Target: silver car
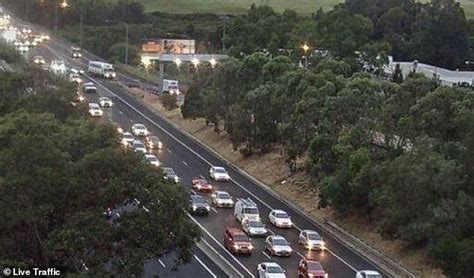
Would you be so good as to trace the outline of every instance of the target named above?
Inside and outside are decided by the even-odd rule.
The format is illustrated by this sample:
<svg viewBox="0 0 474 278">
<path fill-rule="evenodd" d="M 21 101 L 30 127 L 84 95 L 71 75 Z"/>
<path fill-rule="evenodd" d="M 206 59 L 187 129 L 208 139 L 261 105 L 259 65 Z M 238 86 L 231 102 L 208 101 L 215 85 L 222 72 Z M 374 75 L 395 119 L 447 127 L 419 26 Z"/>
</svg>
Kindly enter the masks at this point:
<svg viewBox="0 0 474 278">
<path fill-rule="evenodd" d="M 271 235 L 266 238 L 265 245 L 266 250 L 273 256 L 283 256 L 290 257 L 292 253 L 292 249 L 287 241 L 283 236 L 277 235 Z"/>
</svg>

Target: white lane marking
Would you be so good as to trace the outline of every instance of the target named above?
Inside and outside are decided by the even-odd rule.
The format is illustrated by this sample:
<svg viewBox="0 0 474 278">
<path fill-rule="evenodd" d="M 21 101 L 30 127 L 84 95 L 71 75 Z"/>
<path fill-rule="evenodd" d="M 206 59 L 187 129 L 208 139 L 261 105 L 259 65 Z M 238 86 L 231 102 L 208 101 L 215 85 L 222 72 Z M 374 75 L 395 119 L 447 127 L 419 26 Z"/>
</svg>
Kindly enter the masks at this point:
<svg viewBox="0 0 474 278">
<path fill-rule="evenodd" d="M 210 166 L 214 166 L 210 162 L 191 148 L 181 141 L 176 137 L 166 130 L 153 120 L 149 117 L 144 114 L 139 110 L 109 89 L 102 84 L 97 82 L 97 80 L 86 74 L 83 74 L 88 78 L 96 83 L 114 96 L 125 104 L 131 109 L 153 124 L 173 139 L 209 165 Z M 261 203 L 271 210 L 273 210 L 273 208 L 235 180 L 231 178 L 232 183 L 233 182 L 243 190 L 253 197 Z M 328 249 L 324 249 L 349 267 L 355 272 L 358 271 L 351 265 L 333 252 Z M 58 57 L 62 57 L 57 54 L 56 55 L 55 51 L 47 47 L 50 51 Z M 298 230 L 301 231 L 303 230 L 296 225 L 292 225 Z M 249 273 L 248 269 L 244 267 L 245 270 Z M 170 154 L 171 150 L 167 149 Z M 159 114 L 157 116 L 162 118 Z M 236 260 L 234 256 L 234 260 Z"/>
<path fill-rule="evenodd" d="M 255 278 L 255 276 L 233 255 L 209 232 L 193 217 L 187 212 L 185 212 L 191 219 L 197 225 L 217 244 L 243 269 L 253 278 Z M 237 271 L 241 276 L 241 277 L 245 277 L 241 273 Z"/>
<path fill-rule="evenodd" d="M 198 194 L 193 190 L 190 191 L 194 194 Z"/>
<path fill-rule="evenodd" d="M 301 253 L 297 251 L 296 253 L 302 258 L 305 259 L 305 256 L 301 254 Z"/>
<path fill-rule="evenodd" d="M 167 152 L 171 154 L 172 153 L 171 149 L 167 149 Z"/>
<path fill-rule="evenodd" d="M 210 209 L 216 213 L 218 213 L 216 209 L 214 207 L 210 207 L 212 208 Z"/>
<path fill-rule="evenodd" d="M 217 278 L 217 276 L 208 268 L 206 264 L 199 259 L 200 258 L 195 255 L 194 256 L 194 257 L 208 272 L 209 272 L 213 278 Z"/>
<path fill-rule="evenodd" d="M 119 112 L 118 110 L 119 114 L 123 115 L 123 112 L 119 110 Z"/>
<path fill-rule="evenodd" d="M 212 246 L 204 239 L 202 237 L 201 240 L 204 244 L 206 244 L 209 249 L 215 254 L 216 254 L 229 265 L 230 265 L 233 270 L 237 273 L 238 273 L 240 277 L 244 277 L 242 273 L 241 273 L 224 257 Z"/>
<path fill-rule="evenodd" d="M 186 166 L 188 166 L 188 163 L 184 161 L 181 162 Z"/>
<path fill-rule="evenodd" d="M 132 123 L 133 123 L 133 120 L 131 119 L 128 120 Z"/>
<path fill-rule="evenodd" d="M 275 235 L 275 233 L 271 230 L 268 228 L 267 227 L 267 231 L 268 231 L 273 235 Z"/>
<path fill-rule="evenodd" d="M 160 260 L 162 259 L 158 259 L 158 262 L 163 266 L 161 267 L 166 268 L 166 265 Z"/>
<path fill-rule="evenodd" d="M 271 259 L 270 255 L 268 254 L 267 253 L 264 249 L 264 251 L 260 252 L 268 258 Z"/>
</svg>

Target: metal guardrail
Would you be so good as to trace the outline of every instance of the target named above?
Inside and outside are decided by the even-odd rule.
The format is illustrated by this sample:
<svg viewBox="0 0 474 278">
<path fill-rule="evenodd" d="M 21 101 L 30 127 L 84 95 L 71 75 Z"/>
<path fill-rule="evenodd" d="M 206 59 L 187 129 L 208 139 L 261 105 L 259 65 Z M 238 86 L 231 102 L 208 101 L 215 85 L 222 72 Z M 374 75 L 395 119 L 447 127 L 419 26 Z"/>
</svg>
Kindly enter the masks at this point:
<svg viewBox="0 0 474 278">
<path fill-rule="evenodd" d="M 376 260 L 377 263 L 384 266 L 384 270 L 387 271 L 390 276 L 397 277 L 408 277 L 413 278 L 418 277 L 407 269 L 399 263 L 397 263 L 388 257 L 378 250 L 372 247 L 368 244 L 330 220 L 325 217 L 324 222 L 325 225 L 333 236 L 338 237 L 342 241 L 346 242 L 346 246 L 356 248 L 360 254 L 364 256 L 369 257 L 367 254 L 371 254 L 370 256 L 370 260 Z M 343 238 L 336 234 L 341 234 Z"/>
</svg>

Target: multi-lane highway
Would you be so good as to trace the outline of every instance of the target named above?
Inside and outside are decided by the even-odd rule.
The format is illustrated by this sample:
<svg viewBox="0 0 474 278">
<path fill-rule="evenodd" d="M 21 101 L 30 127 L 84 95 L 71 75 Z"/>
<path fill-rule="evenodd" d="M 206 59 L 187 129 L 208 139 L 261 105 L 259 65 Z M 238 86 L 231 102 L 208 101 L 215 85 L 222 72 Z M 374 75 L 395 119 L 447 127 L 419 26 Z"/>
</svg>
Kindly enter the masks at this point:
<svg viewBox="0 0 474 278">
<path fill-rule="evenodd" d="M 230 182 L 213 182 L 214 190 L 223 190 L 228 192 L 235 198 L 243 198 L 250 197 L 258 206 L 260 215 L 272 234 L 282 235 L 289 241 L 294 251 L 291 257 L 285 258 L 271 257 L 269 253 L 264 250 L 264 238 L 253 238 L 254 252 L 251 256 L 234 256 L 223 247 L 223 240 L 224 230 L 228 227 L 241 227 L 233 215 L 233 209 L 212 208 L 208 217 L 200 217 L 188 216 L 203 230 L 203 240 L 206 245 L 233 269 L 240 277 L 257 277 L 256 267 L 259 263 L 269 261 L 277 262 L 285 269 L 288 277 L 296 277 L 299 259 L 306 257 L 320 261 L 330 277 L 355 277 L 356 271 L 367 269 L 382 271 L 370 262 L 321 230 L 320 226 L 307 217 L 273 195 L 238 170 L 221 159 L 208 149 L 179 130 L 160 115 L 156 114 L 131 96 L 116 83 L 131 79 L 125 75 L 119 74 L 116 81 L 108 81 L 88 76 L 85 77 L 96 84 L 98 88 L 98 93 L 86 95 L 89 102 L 98 102 L 99 96 L 109 96 L 115 104 L 112 108 L 107 108 L 102 120 L 118 123 L 124 131 L 130 131 L 132 124 L 137 123 L 142 123 L 146 125 L 151 133 L 158 136 L 164 144 L 164 148 L 156 154 L 162 163 L 174 168 L 180 177 L 182 186 L 191 192 L 191 178 L 200 175 L 206 175 L 212 165 L 225 166 L 232 178 Z M 172 259 L 166 258 L 157 259 L 153 262 L 146 263 L 147 276 L 158 271 L 162 277 L 189 277 L 193 276 L 202 277 L 224 277 L 225 273 L 200 251 L 196 250 L 196 256 L 191 265 L 182 267 L 179 274 L 167 272 Z M 84 53 L 84 57 L 80 59 L 72 59 L 69 52 L 70 44 L 52 37 L 50 42 L 34 49 L 30 55 L 43 55 L 47 61 L 59 59 L 74 67 L 86 68 L 89 59 L 98 59 L 92 55 Z M 296 243 L 299 233 L 303 229 L 317 230 L 324 238 L 327 249 L 323 251 L 308 251 Z M 268 221 L 268 214 L 273 209 L 283 209 L 292 217 L 294 227 L 290 229 L 280 229 L 272 226 Z M 203 196 L 210 197 L 210 193 Z"/>
</svg>

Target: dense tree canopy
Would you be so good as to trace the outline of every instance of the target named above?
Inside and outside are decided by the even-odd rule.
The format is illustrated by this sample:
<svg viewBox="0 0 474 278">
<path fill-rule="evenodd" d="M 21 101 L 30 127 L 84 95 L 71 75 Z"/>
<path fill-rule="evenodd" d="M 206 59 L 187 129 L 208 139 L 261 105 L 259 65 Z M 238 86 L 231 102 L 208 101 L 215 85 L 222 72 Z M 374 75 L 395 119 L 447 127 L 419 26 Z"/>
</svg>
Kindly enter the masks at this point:
<svg viewBox="0 0 474 278">
<path fill-rule="evenodd" d="M 0 78 L 0 145 L 0 217 L 0 264 L 30 267 L 58 267 L 70 274 L 87 271 L 92 276 L 102 276 L 111 271 L 123 276 L 138 275 L 142 273 L 145 260 L 172 251 L 178 251 L 180 263 L 189 261 L 192 255 L 191 248 L 199 234 L 197 229 L 189 220 L 182 209 L 186 201 L 184 193 L 180 188 L 164 180 L 160 171 L 146 163 L 143 158 L 133 152 L 120 147 L 118 133 L 112 125 L 99 124 L 85 118 L 85 107 L 70 105 L 76 89 L 67 82 L 52 76 L 42 70 L 25 68 L 22 73 L 3 73 Z M 112 225 L 105 217 L 106 208 L 119 207 L 123 202 L 136 199 L 148 209 L 138 209 L 121 215 L 119 225 Z"/>
</svg>

